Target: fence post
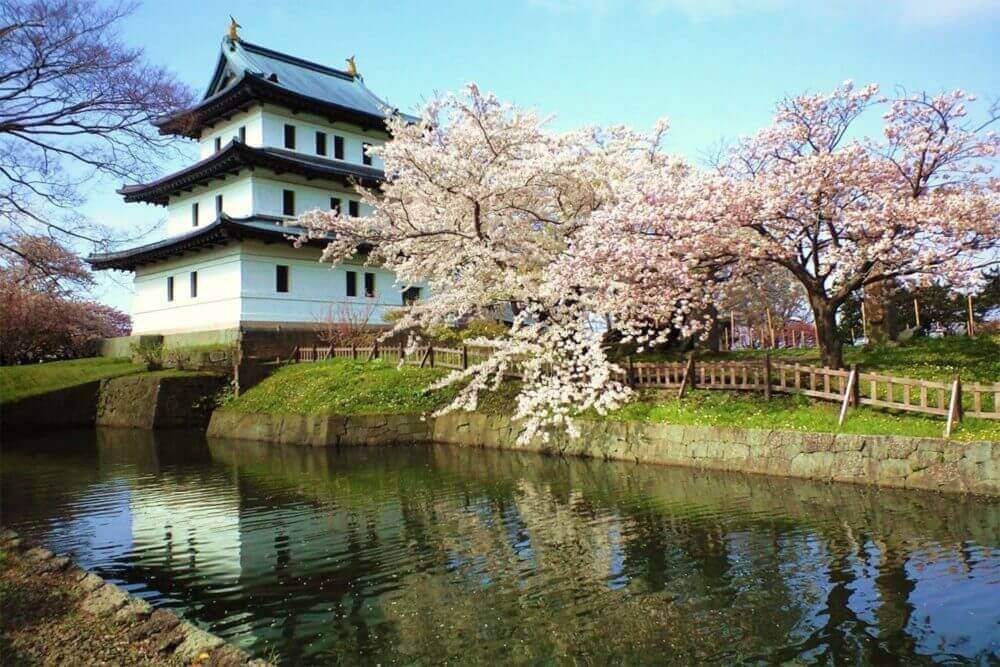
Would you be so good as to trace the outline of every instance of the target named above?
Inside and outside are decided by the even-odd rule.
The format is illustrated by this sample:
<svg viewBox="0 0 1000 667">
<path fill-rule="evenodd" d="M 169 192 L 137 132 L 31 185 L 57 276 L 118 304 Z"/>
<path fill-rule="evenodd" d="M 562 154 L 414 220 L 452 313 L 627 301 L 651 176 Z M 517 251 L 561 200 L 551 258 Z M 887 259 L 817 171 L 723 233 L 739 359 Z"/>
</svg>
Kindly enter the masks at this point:
<svg viewBox="0 0 1000 667">
<path fill-rule="evenodd" d="M 860 368 L 858 364 L 852 364 L 851 369 L 854 374 L 855 380 L 851 397 L 852 405 L 856 407 L 860 405 Z"/>
<path fill-rule="evenodd" d="M 678 399 L 683 398 L 687 387 L 689 384 L 694 389 L 695 381 L 695 356 L 693 351 L 689 354 L 689 358 L 681 381 L 681 385 L 678 392 Z"/>
<path fill-rule="evenodd" d="M 399 344 L 399 363 L 402 364 L 405 362 L 405 341 L 401 340 Z"/>
<path fill-rule="evenodd" d="M 463 344 L 462 349 L 462 369 L 464 370 L 468 369 L 468 347 Z"/>
<path fill-rule="evenodd" d="M 959 375 L 955 374 L 952 384 L 952 391 L 948 411 L 944 437 L 949 438 L 953 430 L 953 425 L 961 420 L 961 385 Z"/>
<path fill-rule="evenodd" d="M 856 400 L 857 386 L 857 365 L 852 365 L 843 399 L 838 421 L 838 427 L 842 426 L 845 419 L 848 406 L 852 403 L 857 404 Z"/>
<path fill-rule="evenodd" d="M 357 358 L 357 350 L 356 346 L 354 342 L 352 342 L 351 345 L 351 358 L 354 360 L 358 359 Z"/>
<path fill-rule="evenodd" d="M 767 352 L 764 356 L 763 380 L 764 382 L 764 394 L 765 400 L 771 400 L 771 355 Z"/>
<path fill-rule="evenodd" d="M 629 387 L 635 387 L 635 379 L 633 361 L 632 356 L 628 354 L 627 359 L 627 373 L 626 382 Z"/>
<path fill-rule="evenodd" d="M 429 344 L 429 364 L 432 369 L 434 366 L 434 352 L 433 343 Z"/>
</svg>

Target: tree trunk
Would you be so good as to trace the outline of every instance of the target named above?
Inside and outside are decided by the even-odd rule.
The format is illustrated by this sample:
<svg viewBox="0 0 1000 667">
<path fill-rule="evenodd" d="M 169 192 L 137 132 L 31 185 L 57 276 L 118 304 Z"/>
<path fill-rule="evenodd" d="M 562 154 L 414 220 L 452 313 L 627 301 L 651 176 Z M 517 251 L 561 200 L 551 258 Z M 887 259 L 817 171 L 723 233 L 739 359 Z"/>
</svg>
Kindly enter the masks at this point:
<svg viewBox="0 0 1000 667">
<path fill-rule="evenodd" d="M 719 352 L 721 348 L 722 332 L 724 327 L 718 316 L 718 309 L 713 305 L 708 305 L 708 314 L 711 319 L 711 323 L 705 345 L 711 352 Z"/>
<path fill-rule="evenodd" d="M 821 297 L 810 295 L 809 300 L 814 317 L 823 366 L 839 369 L 843 367 L 843 360 L 842 343 L 837 334 L 836 318 L 837 308 L 826 301 Z"/>
<path fill-rule="evenodd" d="M 866 286 L 864 300 L 867 321 L 867 330 L 870 343 L 875 344 L 882 344 L 895 338 L 893 314 L 890 302 L 894 285 L 888 281 L 882 281 Z"/>
</svg>

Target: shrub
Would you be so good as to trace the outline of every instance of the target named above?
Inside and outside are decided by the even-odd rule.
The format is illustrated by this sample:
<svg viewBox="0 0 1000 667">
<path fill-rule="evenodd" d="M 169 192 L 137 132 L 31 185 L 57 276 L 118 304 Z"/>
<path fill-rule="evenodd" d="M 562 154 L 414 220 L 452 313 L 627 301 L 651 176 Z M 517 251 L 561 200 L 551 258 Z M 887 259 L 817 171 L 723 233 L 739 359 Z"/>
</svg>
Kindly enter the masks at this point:
<svg viewBox="0 0 1000 667">
<path fill-rule="evenodd" d="M 163 343 L 145 340 L 130 346 L 133 360 L 143 363 L 149 371 L 153 371 L 162 369 L 164 365 L 164 360 Z"/>
</svg>

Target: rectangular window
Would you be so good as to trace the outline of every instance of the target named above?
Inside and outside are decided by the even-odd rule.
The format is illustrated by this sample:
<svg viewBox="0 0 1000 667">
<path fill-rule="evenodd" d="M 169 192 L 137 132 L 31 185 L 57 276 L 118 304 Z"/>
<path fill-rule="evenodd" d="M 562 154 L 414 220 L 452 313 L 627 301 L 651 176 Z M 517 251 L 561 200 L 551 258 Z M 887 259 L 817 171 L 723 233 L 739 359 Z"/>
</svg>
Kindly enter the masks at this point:
<svg viewBox="0 0 1000 667">
<path fill-rule="evenodd" d="M 214 150 L 216 153 L 220 152 L 222 144 L 222 142 L 221 137 L 216 137 L 214 140 Z"/>
<path fill-rule="evenodd" d="M 324 156 L 327 154 L 327 134 L 323 132 L 317 131 L 315 138 L 316 154 Z"/>
<path fill-rule="evenodd" d="M 341 136 L 334 135 L 334 157 L 337 159 L 344 160 L 344 138 Z"/>
<path fill-rule="evenodd" d="M 359 210 L 359 201 L 349 200 L 349 215 L 353 217 L 360 217 Z"/>
<path fill-rule="evenodd" d="M 192 271 L 190 274 L 190 294 L 191 298 L 196 298 L 198 291 L 198 275 L 197 271 Z"/>
<path fill-rule="evenodd" d="M 238 130 L 238 138 L 240 143 L 246 143 L 246 126 L 241 126 Z"/>
<path fill-rule="evenodd" d="M 402 300 L 404 305 L 411 305 L 420 299 L 421 291 L 420 287 L 409 287 L 402 293 Z"/>
<path fill-rule="evenodd" d="M 354 271 L 346 271 L 346 296 L 351 297 L 357 297 L 357 273 Z"/>
<path fill-rule="evenodd" d="M 289 266 L 285 265 L 276 265 L 276 291 L 280 293 L 289 293 Z"/>
<path fill-rule="evenodd" d="M 219 194 L 215 196 L 215 206 L 217 215 L 221 215 L 223 211 L 223 195 Z"/>
<path fill-rule="evenodd" d="M 167 301 L 171 303 L 174 299 L 174 276 L 167 276 Z"/>
<path fill-rule="evenodd" d="M 287 216 L 295 216 L 295 192 L 292 190 L 287 190 L 283 190 L 282 205 L 283 214 Z"/>
<path fill-rule="evenodd" d="M 196 202 L 191 205 L 191 216 L 192 226 L 197 227 L 199 223 L 199 204 Z"/>
<path fill-rule="evenodd" d="M 296 139 L 296 129 L 294 125 L 286 124 L 284 126 L 284 147 L 288 149 L 295 149 Z"/>
<path fill-rule="evenodd" d="M 369 149 L 371 148 L 372 144 L 365 142 L 362 145 L 362 158 L 363 164 L 371 166 L 373 163 L 372 157 L 369 153 Z"/>
<path fill-rule="evenodd" d="M 341 209 L 341 199 L 338 197 L 330 197 L 330 210 L 339 213 Z"/>
<path fill-rule="evenodd" d="M 364 280 L 365 296 L 370 298 L 375 296 L 375 274 L 366 272 L 364 275 Z"/>
</svg>

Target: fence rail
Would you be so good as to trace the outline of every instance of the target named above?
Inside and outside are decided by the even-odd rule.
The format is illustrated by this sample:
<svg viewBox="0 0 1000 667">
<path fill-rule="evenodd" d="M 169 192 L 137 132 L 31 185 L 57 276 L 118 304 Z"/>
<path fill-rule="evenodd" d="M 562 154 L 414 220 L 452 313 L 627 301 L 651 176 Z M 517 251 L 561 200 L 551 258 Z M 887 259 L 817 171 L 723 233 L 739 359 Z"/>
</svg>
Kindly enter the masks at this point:
<svg viewBox="0 0 1000 667">
<path fill-rule="evenodd" d="M 768 399 L 772 393 L 798 394 L 842 404 L 840 423 L 845 419 L 848 406 L 868 405 L 872 407 L 946 417 L 946 436 L 963 416 L 1000 420 L 1000 383 L 971 383 L 964 385 L 956 375 L 951 382 L 932 381 L 874 373 L 860 372 L 857 367 L 847 370 L 788 363 L 772 363 L 768 354 L 760 361 L 730 361 L 714 362 L 696 361 L 693 357 L 686 362 L 634 362 L 629 357 L 619 378 L 634 388 L 653 389 L 677 389 L 680 396 L 689 388 L 763 392 Z M 490 357 L 490 348 L 464 346 L 460 348 L 429 346 L 409 349 L 401 345 L 376 345 L 368 347 L 299 347 L 292 356 L 297 362 L 312 362 L 335 358 L 366 360 L 379 359 L 423 367 L 435 367 L 462 370 L 483 362 Z M 505 375 L 512 378 L 522 377 L 515 368 Z"/>
</svg>

